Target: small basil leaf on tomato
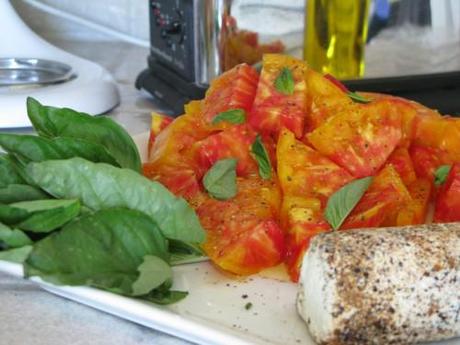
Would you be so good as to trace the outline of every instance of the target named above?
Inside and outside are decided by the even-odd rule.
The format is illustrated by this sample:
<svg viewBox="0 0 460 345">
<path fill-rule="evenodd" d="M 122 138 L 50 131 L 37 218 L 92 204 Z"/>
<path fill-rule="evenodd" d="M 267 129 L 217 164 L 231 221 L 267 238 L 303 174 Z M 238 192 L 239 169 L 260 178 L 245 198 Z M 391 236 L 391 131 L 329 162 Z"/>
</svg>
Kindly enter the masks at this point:
<svg viewBox="0 0 460 345">
<path fill-rule="evenodd" d="M 372 182 L 373 177 L 367 177 L 355 180 L 347 184 L 335 192 L 329 199 L 324 214 L 325 218 L 334 230 L 338 230 L 346 218 L 351 212 L 360 200 Z"/>
<path fill-rule="evenodd" d="M 282 68 L 279 74 L 275 80 L 275 87 L 277 91 L 286 95 L 292 95 L 294 92 L 294 79 L 292 73 L 290 69 L 286 67 L 285 67 L 283 68 Z"/>
<path fill-rule="evenodd" d="M 212 123 L 214 125 L 224 121 L 234 124 L 241 124 L 245 122 L 246 120 L 246 114 L 244 110 L 245 109 L 230 109 L 230 110 L 223 112 L 219 113 L 213 118 Z"/>
<path fill-rule="evenodd" d="M 259 175 L 264 179 L 271 179 L 272 168 L 269 156 L 260 136 L 261 135 L 257 135 L 257 136 L 251 147 L 251 151 L 254 157 L 258 164 L 259 171 Z"/>
<path fill-rule="evenodd" d="M 440 185 L 444 184 L 451 169 L 451 166 L 449 165 L 443 165 L 439 167 L 438 167 L 434 174 L 434 182 L 436 186 L 440 186 Z"/>
<path fill-rule="evenodd" d="M 203 177 L 203 183 L 204 187 L 209 194 L 216 199 L 221 200 L 226 200 L 232 198 L 237 194 L 236 173 L 237 159 L 231 158 L 218 160 Z"/>
<path fill-rule="evenodd" d="M 372 102 L 371 101 L 371 100 L 355 92 L 351 92 L 351 91 L 347 93 L 347 94 L 352 101 L 356 103 L 360 103 L 364 104 Z"/>
</svg>

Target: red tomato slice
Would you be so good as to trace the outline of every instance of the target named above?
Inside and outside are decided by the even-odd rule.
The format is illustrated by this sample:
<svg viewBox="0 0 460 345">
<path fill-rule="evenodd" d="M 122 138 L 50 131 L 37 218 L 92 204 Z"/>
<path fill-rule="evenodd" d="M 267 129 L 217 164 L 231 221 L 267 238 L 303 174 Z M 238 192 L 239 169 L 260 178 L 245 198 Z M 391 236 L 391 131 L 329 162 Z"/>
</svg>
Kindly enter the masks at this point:
<svg viewBox="0 0 460 345">
<path fill-rule="evenodd" d="M 391 215 L 398 211 L 407 203 L 411 201 L 411 197 L 404 184 L 396 171 L 391 165 L 387 165 L 374 179 L 371 185 L 362 198 L 342 225 L 342 229 L 364 228 L 381 226 L 387 218 L 391 217 Z"/>
<path fill-rule="evenodd" d="M 294 134 L 287 129 L 283 129 L 279 137 L 277 148 L 277 169 L 281 187 L 285 195 L 292 195 L 302 196 L 308 198 L 318 198 L 324 207 L 328 197 L 341 187 L 352 180 L 353 178 L 346 170 L 340 167 L 317 151 L 296 140 Z"/>
<path fill-rule="evenodd" d="M 307 101 L 305 76 L 307 67 L 305 63 L 292 57 L 284 55 L 266 54 L 263 58 L 263 67 L 259 81 L 256 96 L 249 118 L 249 123 L 259 132 L 266 135 L 270 135 L 277 138 L 282 127 L 286 127 L 294 133 L 298 139 L 303 136 L 305 118 L 307 110 Z M 294 81 L 294 90 L 293 94 L 285 94 L 279 91 L 275 86 L 275 81 L 280 74 L 283 68 L 287 68 L 291 71 Z"/>
<path fill-rule="evenodd" d="M 291 280 L 296 282 L 299 278 L 299 274 L 304 254 L 309 245 L 311 239 L 316 235 L 330 229 L 329 225 L 323 218 L 320 200 L 312 198 L 284 196 L 282 210 L 282 218 L 287 230 L 286 243 L 286 256 L 285 260 Z"/>
<path fill-rule="evenodd" d="M 448 156 L 446 152 L 438 148 L 429 147 L 417 145 L 416 144 L 411 146 L 410 150 L 409 150 L 415 171 L 418 177 L 427 179 L 434 182 L 434 173 L 439 166 L 452 163 L 452 160 Z"/>
<path fill-rule="evenodd" d="M 412 200 L 404 206 L 399 212 L 396 219 L 395 223 L 389 225 L 401 226 L 421 224 L 425 223 L 427 215 L 428 206 L 431 198 L 432 192 L 432 184 L 430 180 L 424 179 L 418 179 L 412 183 L 408 186 L 408 190 L 411 196 Z"/>
<path fill-rule="evenodd" d="M 246 124 L 231 127 L 209 137 L 194 144 L 194 151 L 201 171 L 205 172 L 218 160 L 226 158 L 235 158 L 239 161 L 236 169 L 238 176 L 246 176 L 250 173 L 255 173 L 259 170 L 257 164 L 250 154 L 251 146 L 256 137 L 256 133 Z"/>
<path fill-rule="evenodd" d="M 437 196 L 436 201 L 434 219 L 435 222 L 453 222 L 460 221 L 460 164 L 458 163 L 453 165 L 445 182 L 441 187 Z"/>
<path fill-rule="evenodd" d="M 374 175 L 381 168 L 400 141 L 402 136 L 400 112 L 393 101 L 383 100 L 379 100 L 366 104 L 355 104 L 353 108 L 333 116 L 307 136 L 313 147 L 339 165 L 347 170 L 356 178 Z"/>
<path fill-rule="evenodd" d="M 245 64 L 241 64 L 224 73 L 212 82 L 204 100 L 203 115 L 206 123 L 210 123 L 216 115 L 222 112 L 233 109 L 243 109 L 248 113 L 253 103 L 256 92 L 259 77 L 256 70 L 252 67 Z M 221 125 L 226 124 L 223 121 Z"/>
<path fill-rule="evenodd" d="M 406 186 L 411 185 L 416 179 L 416 174 L 410 157 L 409 152 L 406 148 L 397 148 L 390 156 L 388 159 L 387 164 L 391 164 L 396 170 Z"/>
<path fill-rule="evenodd" d="M 223 270 L 236 274 L 245 275 L 256 273 L 264 269 L 275 265 L 281 262 L 284 256 L 284 236 L 283 232 L 276 222 L 280 199 L 280 192 L 274 181 L 261 180 L 258 176 L 247 179 L 238 178 L 238 194 L 232 199 L 225 201 L 221 201 L 210 198 L 203 202 L 197 210 L 201 223 L 207 232 L 207 239 L 203 248 L 212 261 Z"/>
<path fill-rule="evenodd" d="M 311 108 L 307 116 L 306 125 L 306 132 L 309 133 L 318 127 L 328 119 L 338 113 L 346 110 L 350 106 L 354 104 L 347 94 L 348 91 L 343 84 L 342 84 L 333 77 L 329 75 L 323 75 L 313 70 L 309 69 L 307 73 L 307 92 L 308 96 L 311 100 Z"/>
<path fill-rule="evenodd" d="M 152 112 L 151 115 L 151 125 L 149 138 L 148 145 L 148 158 L 151 154 L 151 151 L 156 138 L 160 132 L 168 126 L 174 119 L 172 117 L 162 114 L 156 112 Z"/>
</svg>

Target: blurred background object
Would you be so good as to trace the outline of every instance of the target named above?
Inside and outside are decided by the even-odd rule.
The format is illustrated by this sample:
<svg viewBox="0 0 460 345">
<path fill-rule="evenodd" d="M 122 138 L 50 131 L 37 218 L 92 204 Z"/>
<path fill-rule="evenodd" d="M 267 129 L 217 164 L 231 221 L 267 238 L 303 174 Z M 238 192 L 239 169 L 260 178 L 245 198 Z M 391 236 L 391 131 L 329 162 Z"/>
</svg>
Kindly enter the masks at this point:
<svg viewBox="0 0 460 345">
<path fill-rule="evenodd" d="M 78 57 L 62 50 L 48 43 L 27 27 L 16 13 L 9 0 L 1 0 L 0 5 L 0 29 L 3 33 L 0 38 L 0 128 L 16 128 L 27 127 L 31 125 L 26 113 L 26 98 L 30 96 L 36 98 L 43 103 L 63 107 L 72 107 L 88 113 L 99 114 L 108 111 L 117 105 L 119 101 L 118 91 L 110 75 L 103 68 L 92 62 Z"/>
</svg>

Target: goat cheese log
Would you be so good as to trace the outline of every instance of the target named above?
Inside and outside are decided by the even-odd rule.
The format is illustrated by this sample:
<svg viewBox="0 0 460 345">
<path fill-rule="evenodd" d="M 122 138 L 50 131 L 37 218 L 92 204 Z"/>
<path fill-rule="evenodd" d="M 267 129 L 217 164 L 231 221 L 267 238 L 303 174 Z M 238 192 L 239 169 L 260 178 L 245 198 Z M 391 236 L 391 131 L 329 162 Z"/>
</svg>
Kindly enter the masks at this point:
<svg viewBox="0 0 460 345">
<path fill-rule="evenodd" d="M 433 224 L 400 228 L 372 229 L 334 232 L 316 236 L 312 241 L 303 261 L 297 303 L 298 311 L 307 324 L 310 333 L 318 344 L 407 344 L 445 339 L 460 335 L 460 222 L 450 224 Z"/>
</svg>

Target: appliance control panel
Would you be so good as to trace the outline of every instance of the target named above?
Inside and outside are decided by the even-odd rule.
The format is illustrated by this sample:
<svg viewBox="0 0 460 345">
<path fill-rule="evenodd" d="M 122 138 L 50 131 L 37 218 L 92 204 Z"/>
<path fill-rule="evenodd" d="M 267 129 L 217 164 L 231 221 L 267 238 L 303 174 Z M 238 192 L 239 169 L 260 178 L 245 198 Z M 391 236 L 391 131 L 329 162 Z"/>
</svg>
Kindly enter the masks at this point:
<svg viewBox="0 0 460 345">
<path fill-rule="evenodd" d="M 173 70 L 183 77 L 192 82 L 195 78 L 194 70 L 195 66 L 194 59 L 194 0 L 156 0 L 150 2 L 150 43 L 151 57 L 155 60 L 160 62 L 167 67 Z"/>
</svg>

